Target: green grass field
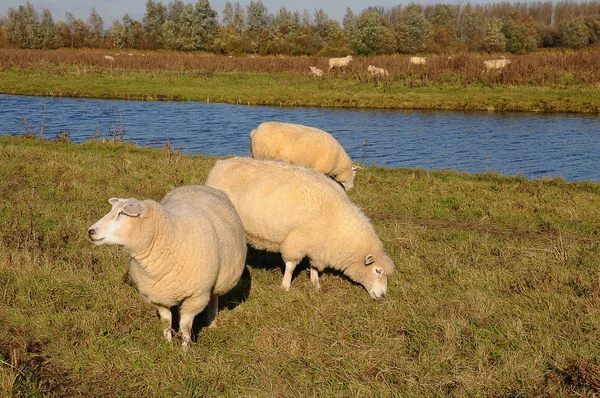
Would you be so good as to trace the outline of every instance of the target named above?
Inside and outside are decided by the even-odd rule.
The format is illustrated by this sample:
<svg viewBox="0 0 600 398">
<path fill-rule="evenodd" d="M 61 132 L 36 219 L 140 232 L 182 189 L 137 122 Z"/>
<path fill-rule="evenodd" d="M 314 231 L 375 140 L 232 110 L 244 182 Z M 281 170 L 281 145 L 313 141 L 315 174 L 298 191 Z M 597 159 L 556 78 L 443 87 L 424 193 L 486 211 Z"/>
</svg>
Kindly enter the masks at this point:
<svg viewBox="0 0 600 398">
<path fill-rule="evenodd" d="M 86 229 L 110 210 L 109 196 L 159 199 L 177 185 L 203 183 L 216 158 L 182 155 L 171 150 L 142 148 L 116 141 L 76 144 L 5 136 L 0 141 L 0 396 L 97 396 L 270 397 L 517 396 L 598 396 L 600 387 L 600 183 L 569 183 L 559 179 L 530 180 L 493 174 L 468 175 L 459 173 L 373 167 L 360 170 L 350 198 L 365 210 L 396 266 L 385 301 L 373 301 L 363 288 L 331 272 L 321 277 L 322 291 L 313 291 L 305 270 L 296 275 L 289 293 L 280 288 L 282 273 L 277 256 L 253 252 L 240 286 L 223 300 L 216 329 L 202 329 L 189 352 L 162 340 L 162 328 L 153 308 L 140 300 L 129 278 L 127 255 L 117 247 L 94 247 L 86 238 Z"/>
<path fill-rule="evenodd" d="M 0 49 L 0 93 L 22 95 L 110 98 L 155 101 L 160 100 L 201 101 L 254 105 L 397 109 L 560 112 L 597 114 L 600 110 L 600 54 L 598 50 L 567 53 L 557 52 L 513 56 L 512 65 L 501 72 L 483 73 L 483 60 L 493 55 L 457 54 L 452 58 L 442 55 L 431 55 L 426 66 L 411 67 L 406 56 L 356 57 L 345 71 L 327 71 L 327 57 L 230 57 L 201 54 L 161 53 L 119 55 L 114 62 L 105 61 L 103 52 L 78 50 L 34 51 Z M 371 76 L 366 70 L 370 63 L 389 69 L 389 76 L 381 78 Z M 316 79 L 309 74 L 309 65 L 317 65 L 326 70 L 324 79 Z"/>
</svg>

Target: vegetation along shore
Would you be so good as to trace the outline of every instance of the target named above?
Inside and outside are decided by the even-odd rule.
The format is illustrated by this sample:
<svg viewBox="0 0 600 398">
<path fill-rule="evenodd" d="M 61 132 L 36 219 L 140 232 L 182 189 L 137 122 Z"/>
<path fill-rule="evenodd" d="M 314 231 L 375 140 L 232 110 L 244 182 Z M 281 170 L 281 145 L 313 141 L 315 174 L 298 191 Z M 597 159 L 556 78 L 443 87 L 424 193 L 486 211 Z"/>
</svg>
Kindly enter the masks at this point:
<svg viewBox="0 0 600 398">
<path fill-rule="evenodd" d="M 565 112 L 597 114 L 600 108 L 600 50 L 560 51 L 511 56 L 512 63 L 500 71 L 485 71 L 483 62 L 489 55 L 470 53 L 428 56 L 426 65 L 411 65 L 408 56 L 388 55 L 369 57 L 355 57 L 344 70 L 327 70 L 328 58 L 315 56 L 241 56 L 231 57 L 200 53 L 155 52 L 111 53 L 111 60 L 105 58 L 106 51 L 92 50 L 55 50 L 51 51 L 0 49 L 0 93 L 30 95 L 156 100 L 202 101 L 252 105 L 454 110 Z M 389 75 L 373 76 L 367 70 L 370 63 L 386 69 Z M 309 66 L 316 66 L 325 71 L 323 78 L 311 76 Z"/>
<path fill-rule="evenodd" d="M 332 272 L 321 277 L 322 291 L 313 290 L 305 268 L 297 274 L 290 292 L 281 290 L 282 262 L 277 257 L 253 251 L 241 284 L 223 300 L 217 328 L 200 330 L 196 342 L 187 353 L 163 340 L 154 310 L 140 300 L 128 275 L 128 255 L 115 247 L 94 247 L 86 238 L 86 229 L 110 209 L 107 199 L 114 196 L 158 199 L 178 185 L 203 184 L 216 158 L 183 155 L 167 147 L 160 149 L 141 148 L 118 140 L 77 143 L 5 136 L 0 137 L 0 384 L 0 396 L 328 396 L 593 396 L 600 392 L 600 281 L 598 271 L 600 260 L 600 183 L 568 183 L 561 179 L 528 180 L 522 177 L 369 167 L 359 170 L 350 196 L 370 218 L 396 268 L 384 300 L 374 301 L 358 286 Z"/>
</svg>

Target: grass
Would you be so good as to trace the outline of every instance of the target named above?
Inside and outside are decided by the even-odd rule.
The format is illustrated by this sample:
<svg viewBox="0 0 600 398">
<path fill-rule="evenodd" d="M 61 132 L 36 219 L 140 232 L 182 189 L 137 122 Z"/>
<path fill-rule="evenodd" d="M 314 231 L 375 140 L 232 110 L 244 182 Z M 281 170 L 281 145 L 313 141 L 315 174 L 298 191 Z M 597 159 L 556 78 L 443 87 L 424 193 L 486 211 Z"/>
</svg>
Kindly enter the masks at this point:
<svg viewBox="0 0 600 398">
<path fill-rule="evenodd" d="M 317 65 L 326 70 L 327 59 L 315 57 L 230 57 L 198 54 L 155 53 L 149 54 L 119 55 L 114 62 L 103 60 L 102 52 L 84 51 L 32 51 L 0 49 L 0 93 L 10 94 L 155 100 L 211 101 L 236 104 L 292 106 L 412 109 L 560 112 L 599 113 L 600 106 L 600 50 L 593 51 L 515 56 L 509 68 L 501 72 L 482 73 L 482 61 L 490 56 L 463 54 L 450 59 L 445 56 L 432 56 L 425 67 L 409 66 L 407 57 L 391 56 L 355 59 L 346 72 L 327 72 L 325 79 L 313 79 L 308 72 L 308 65 Z M 389 69 L 389 77 L 378 79 L 365 72 L 369 63 Z"/>
<path fill-rule="evenodd" d="M 600 183 L 569 183 L 559 179 L 528 180 L 520 177 L 373 167 L 360 170 L 351 198 L 368 214 L 398 270 L 389 282 L 387 299 L 373 302 L 364 289 L 335 274 L 324 274 L 320 293 L 312 289 L 305 270 L 296 275 L 290 292 L 280 289 L 282 273 L 277 257 L 253 252 L 241 285 L 223 301 L 216 330 L 201 330 L 188 354 L 161 339 L 161 326 L 152 307 L 141 301 L 128 277 L 127 254 L 115 247 L 93 247 L 86 239 L 86 229 L 109 210 L 108 198 L 114 196 L 160 199 L 168 190 L 183 184 L 202 184 L 216 158 L 183 155 L 172 150 L 141 148 L 118 141 L 75 143 L 0 136 L 0 276 L 0 396 L 153 396 L 294 397 L 317 396 L 593 396 L 600 393 L 600 273 Z"/>
</svg>

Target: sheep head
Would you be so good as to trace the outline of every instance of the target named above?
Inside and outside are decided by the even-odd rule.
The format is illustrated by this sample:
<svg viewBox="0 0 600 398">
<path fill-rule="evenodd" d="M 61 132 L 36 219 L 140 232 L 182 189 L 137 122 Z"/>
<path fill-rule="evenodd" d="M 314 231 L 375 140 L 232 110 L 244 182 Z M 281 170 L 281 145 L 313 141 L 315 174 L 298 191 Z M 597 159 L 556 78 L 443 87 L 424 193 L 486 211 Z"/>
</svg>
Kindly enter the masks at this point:
<svg viewBox="0 0 600 398">
<path fill-rule="evenodd" d="M 368 254 L 364 260 L 363 271 L 359 282 L 365 287 L 369 294 L 374 299 L 379 299 L 385 296 L 387 292 L 387 281 L 388 275 L 392 274 L 394 270 L 394 265 L 391 259 L 383 253 L 377 254 Z"/>
<path fill-rule="evenodd" d="M 136 250 L 136 248 L 143 248 L 152 238 L 152 233 L 145 233 L 142 228 L 143 220 L 149 217 L 151 208 L 151 201 L 141 201 L 133 198 L 127 199 L 110 198 L 109 203 L 113 206 L 111 211 L 93 225 L 88 230 L 88 236 L 91 242 L 95 245 L 101 245 L 105 244 L 122 246 L 127 250 L 131 252 Z"/>
</svg>

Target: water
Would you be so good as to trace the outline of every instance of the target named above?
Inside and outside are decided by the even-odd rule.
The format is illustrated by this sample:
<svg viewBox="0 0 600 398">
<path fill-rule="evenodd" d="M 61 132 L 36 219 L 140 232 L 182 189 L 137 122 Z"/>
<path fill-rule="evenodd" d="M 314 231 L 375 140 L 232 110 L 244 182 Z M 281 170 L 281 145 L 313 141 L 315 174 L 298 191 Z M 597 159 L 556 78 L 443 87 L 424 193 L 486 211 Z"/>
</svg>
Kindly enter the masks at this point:
<svg viewBox="0 0 600 398">
<path fill-rule="evenodd" d="M 323 129 L 335 136 L 355 162 L 378 166 L 418 168 L 433 170 L 451 169 L 473 173 L 492 171 L 507 175 L 521 175 L 529 178 L 560 177 L 570 181 L 590 180 L 600 182 L 600 117 L 564 114 L 502 113 L 434 111 L 402 111 L 259 107 L 193 102 L 154 102 L 38 97 L 0 95 L 0 134 L 18 134 L 25 131 L 24 126 L 31 126 L 38 133 L 44 116 L 44 101 L 46 101 L 45 136 L 53 139 L 58 132 L 69 131 L 71 141 L 82 142 L 96 136 L 106 136 L 116 129 L 124 128 L 125 138 L 133 138 L 134 143 L 144 146 L 163 146 L 169 140 L 174 147 L 181 147 L 183 154 L 230 155 L 249 156 L 249 132 L 262 122 L 273 120 L 303 124 Z"/>
</svg>

